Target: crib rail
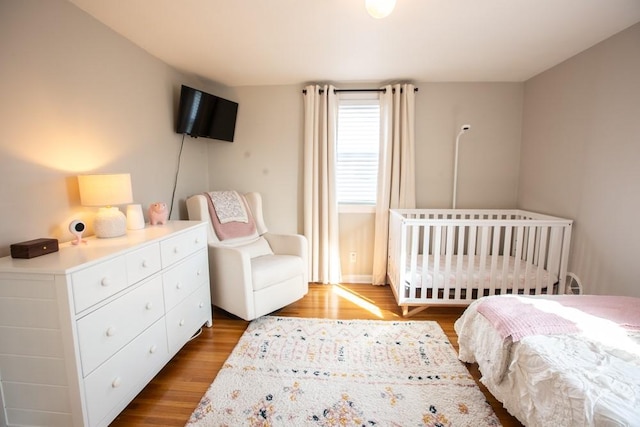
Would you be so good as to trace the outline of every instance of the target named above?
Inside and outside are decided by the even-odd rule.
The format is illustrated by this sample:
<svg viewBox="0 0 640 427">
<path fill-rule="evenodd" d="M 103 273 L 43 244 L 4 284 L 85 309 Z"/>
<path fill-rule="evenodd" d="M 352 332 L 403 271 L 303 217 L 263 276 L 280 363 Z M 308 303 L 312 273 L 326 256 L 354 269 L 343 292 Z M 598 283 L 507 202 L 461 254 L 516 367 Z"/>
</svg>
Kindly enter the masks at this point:
<svg viewBox="0 0 640 427">
<path fill-rule="evenodd" d="M 409 210 L 391 210 L 389 226 L 388 277 L 399 305 L 406 311 L 408 307 L 440 304 L 465 305 L 482 296 L 500 294 L 523 294 L 564 293 L 572 224 L 571 220 L 520 210 L 433 210 L 413 209 Z"/>
</svg>

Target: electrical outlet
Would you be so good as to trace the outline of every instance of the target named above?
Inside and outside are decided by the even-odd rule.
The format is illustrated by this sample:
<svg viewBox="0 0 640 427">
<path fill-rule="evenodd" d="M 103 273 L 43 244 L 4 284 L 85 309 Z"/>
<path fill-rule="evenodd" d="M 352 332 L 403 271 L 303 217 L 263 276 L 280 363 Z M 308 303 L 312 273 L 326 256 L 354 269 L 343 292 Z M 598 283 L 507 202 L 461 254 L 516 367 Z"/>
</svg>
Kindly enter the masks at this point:
<svg viewBox="0 0 640 427">
<path fill-rule="evenodd" d="M 356 263 L 357 261 L 357 253 L 355 252 L 350 252 L 350 263 Z"/>
</svg>

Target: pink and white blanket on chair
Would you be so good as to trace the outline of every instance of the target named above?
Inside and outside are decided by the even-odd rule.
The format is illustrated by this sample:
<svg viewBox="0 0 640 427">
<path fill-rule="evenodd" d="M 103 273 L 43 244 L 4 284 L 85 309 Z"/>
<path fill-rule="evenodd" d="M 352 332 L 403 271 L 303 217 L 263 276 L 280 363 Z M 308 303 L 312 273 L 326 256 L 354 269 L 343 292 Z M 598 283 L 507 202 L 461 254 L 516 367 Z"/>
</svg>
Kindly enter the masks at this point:
<svg viewBox="0 0 640 427">
<path fill-rule="evenodd" d="M 209 213 L 213 229 L 220 241 L 253 236 L 257 238 L 256 226 L 253 217 L 244 197 L 235 191 L 216 191 L 204 193 L 208 203 Z"/>
</svg>

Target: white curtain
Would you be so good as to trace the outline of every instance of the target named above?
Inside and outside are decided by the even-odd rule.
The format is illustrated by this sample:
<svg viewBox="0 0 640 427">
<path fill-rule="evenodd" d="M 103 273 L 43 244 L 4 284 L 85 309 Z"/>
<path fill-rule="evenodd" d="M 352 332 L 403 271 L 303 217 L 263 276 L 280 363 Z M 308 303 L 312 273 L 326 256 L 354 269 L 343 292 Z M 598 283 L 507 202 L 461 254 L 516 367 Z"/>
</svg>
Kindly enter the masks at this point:
<svg viewBox="0 0 640 427">
<path fill-rule="evenodd" d="M 336 180 L 335 176 L 337 117 L 338 105 L 337 96 L 332 85 L 310 85 L 305 88 L 304 109 L 304 233 L 309 243 L 309 281 L 319 283 L 337 283 L 341 282 L 338 218 L 338 209 L 336 195 Z"/>
<path fill-rule="evenodd" d="M 388 237 L 389 209 L 400 208 L 415 208 L 415 95 L 414 86 L 410 84 L 397 84 L 384 86 L 385 91 L 381 95 L 381 142 L 379 162 L 377 204 L 376 208 L 372 284 L 377 285 L 382 285 L 386 283 Z"/>
</svg>

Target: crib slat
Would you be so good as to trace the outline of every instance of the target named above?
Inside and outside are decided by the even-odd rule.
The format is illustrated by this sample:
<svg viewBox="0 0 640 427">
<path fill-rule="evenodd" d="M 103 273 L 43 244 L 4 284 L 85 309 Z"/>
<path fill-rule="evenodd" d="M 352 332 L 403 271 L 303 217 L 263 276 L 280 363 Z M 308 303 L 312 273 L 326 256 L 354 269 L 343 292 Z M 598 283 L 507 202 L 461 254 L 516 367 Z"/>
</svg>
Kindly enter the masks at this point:
<svg viewBox="0 0 640 427">
<path fill-rule="evenodd" d="M 455 299 L 462 299 L 462 288 L 463 284 L 462 279 L 462 274 L 464 255 L 464 244 L 466 232 L 467 227 L 462 226 L 458 228 L 458 240 L 456 250 L 456 267 L 455 280 L 456 284 Z M 471 295 L 468 291 L 465 296 L 465 299 L 470 299 Z"/>
<path fill-rule="evenodd" d="M 473 287 L 473 280 L 475 261 L 475 245 L 477 233 L 477 226 L 470 226 L 469 239 L 468 243 L 467 256 L 467 271 L 465 283 L 465 288 L 467 293 L 472 293 Z"/>
<path fill-rule="evenodd" d="M 450 281 L 452 255 L 454 251 L 453 243 L 454 241 L 454 226 L 448 225 L 445 230 L 446 230 L 445 262 L 445 268 L 443 276 L 443 299 L 450 299 L 450 290 L 451 286 Z"/>
<path fill-rule="evenodd" d="M 499 256 L 499 252 L 501 233 L 501 227 L 497 226 L 493 228 L 493 240 L 491 254 L 491 258 L 490 281 L 489 285 L 490 287 L 490 295 L 495 295 L 496 284 L 498 273 L 497 268 Z"/>
<path fill-rule="evenodd" d="M 524 242 L 524 232 L 525 226 L 517 226 L 517 234 L 514 261 L 513 280 L 514 282 L 512 287 L 513 293 L 517 293 L 520 286 L 520 267 Z"/>
<path fill-rule="evenodd" d="M 429 236 L 429 244 L 428 251 L 423 256 L 423 266 L 422 287 L 422 291 L 421 298 L 426 301 L 428 297 L 429 288 L 433 286 L 433 275 L 428 272 L 435 270 L 434 269 L 434 258 L 432 254 L 433 253 L 434 237 L 434 228 L 431 224 L 425 227 L 426 231 Z"/>
<path fill-rule="evenodd" d="M 437 299 L 438 295 L 438 290 L 440 286 L 440 265 L 442 234 L 442 226 L 438 225 L 434 225 L 434 242 L 433 259 L 433 263 L 432 292 L 431 299 Z"/>
<path fill-rule="evenodd" d="M 560 234 L 562 235 L 561 242 L 561 248 L 559 256 L 558 279 L 558 294 L 565 294 L 565 283 L 567 275 L 567 267 L 569 255 L 570 242 L 572 231 L 572 225 L 570 222 L 567 226 L 563 227 L 559 227 Z"/>
<path fill-rule="evenodd" d="M 489 233 L 489 227 L 483 226 L 480 230 L 480 245 L 479 270 L 477 288 L 478 297 L 484 296 L 484 292 L 486 288 L 485 282 L 486 272 L 486 263 Z"/>
<path fill-rule="evenodd" d="M 506 226 L 505 229 L 504 245 L 503 252 L 502 280 L 501 285 L 501 294 L 507 294 L 508 285 L 509 265 L 511 257 L 511 252 L 512 236 L 513 226 Z"/>
<path fill-rule="evenodd" d="M 537 266 L 536 294 L 541 294 L 543 288 L 547 288 L 547 293 L 551 292 L 550 276 L 545 277 L 545 266 L 546 262 L 545 255 L 547 246 L 548 226 L 540 227 L 538 242 L 538 254 L 536 258 Z"/>
<path fill-rule="evenodd" d="M 409 292 L 409 298 L 415 298 L 417 284 L 415 279 L 417 276 L 417 265 L 419 249 L 419 239 L 420 225 L 413 225 L 411 228 L 411 234 L 410 255 Z"/>
<path fill-rule="evenodd" d="M 530 289 L 535 289 L 535 284 L 531 284 L 531 270 L 533 267 L 534 252 L 535 244 L 535 238 L 537 230 L 537 227 L 533 226 L 528 228 L 527 233 L 528 246 L 527 247 L 527 253 L 525 261 L 525 278 L 524 285 L 525 293 L 528 294 Z"/>
<path fill-rule="evenodd" d="M 430 226 L 426 225 L 421 225 L 422 239 L 422 253 L 420 261 L 420 277 L 415 279 L 417 282 L 414 291 L 413 299 L 419 297 L 423 299 L 427 291 L 428 269 L 429 256 Z M 420 293 L 418 296 L 418 287 L 420 289 Z"/>
<path fill-rule="evenodd" d="M 548 271 L 552 272 L 559 277 L 558 271 L 559 269 L 560 256 L 561 234 L 561 230 L 557 227 L 552 227 L 551 230 L 550 247 L 549 254 L 550 260 L 548 267 Z"/>
</svg>

